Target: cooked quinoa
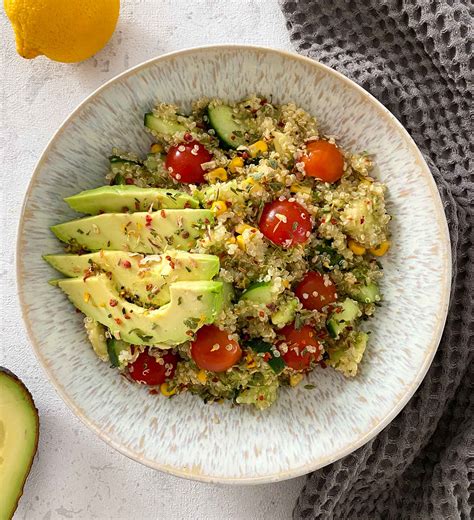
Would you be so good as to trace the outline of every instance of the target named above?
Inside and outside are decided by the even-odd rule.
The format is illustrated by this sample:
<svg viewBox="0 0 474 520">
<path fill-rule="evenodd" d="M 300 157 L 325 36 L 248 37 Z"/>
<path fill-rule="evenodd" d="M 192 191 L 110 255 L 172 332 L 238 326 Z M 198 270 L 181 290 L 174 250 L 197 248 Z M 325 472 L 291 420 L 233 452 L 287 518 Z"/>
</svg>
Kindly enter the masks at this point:
<svg viewBox="0 0 474 520">
<path fill-rule="evenodd" d="M 335 369 L 350 377 L 356 375 L 367 344 L 367 333 L 361 331 L 361 323 L 372 317 L 382 302 L 378 287 L 382 274 L 380 258 L 389 247 L 389 216 L 385 207 L 386 186 L 373 177 L 374 159 L 367 151 L 354 153 L 341 147 L 337 140 L 337 127 L 331 136 L 322 134 L 315 117 L 293 103 L 277 105 L 262 97 L 254 96 L 236 103 L 230 103 L 217 99 L 201 99 L 193 102 L 191 114 L 182 115 L 181 108 L 160 102 L 153 110 L 152 117 L 176 124 L 177 131 L 165 134 L 146 128 L 155 141 L 146 157 L 116 149 L 112 151 L 113 160 L 106 176 L 107 183 L 131 185 L 146 188 L 172 188 L 185 192 L 198 200 L 201 207 L 211 209 L 216 218 L 189 252 L 219 256 L 220 266 L 216 279 L 224 282 L 225 304 L 213 324 L 241 346 L 242 355 L 234 365 L 223 371 L 204 370 L 193 358 L 191 345 L 195 336 L 171 350 L 180 357 L 173 376 L 160 388 L 168 397 L 187 391 L 200 395 L 207 402 L 228 399 L 237 404 L 251 404 L 262 410 L 276 401 L 279 386 L 317 385 L 317 377 L 312 377 L 313 385 L 305 385 L 306 376 L 314 370 Z M 275 243 L 262 232 L 261 218 L 266 206 L 276 201 L 300 205 L 309 216 L 311 230 L 302 243 Z M 178 174 L 167 165 L 167 155 L 172 149 L 184 152 L 186 143 L 198 143 L 208 151 L 211 159 L 203 164 L 204 182 L 195 184 L 182 182 Z M 343 155 L 342 177 L 336 181 L 325 182 L 316 176 L 308 176 L 306 159 L 312 144 L 323 141 L 333 146 Z M 246 122 L 243 135 L 235 134 L 244 143 L 233 147 L 225 146 L 209 119 L 209 107 L 229 106 L 237 120 Z M 334 287 L 335 300 L 316 308 L 308 308 L 308 302 L 321 296 L 317 291 L 297 293 L 301 283 L 309 271 L 319 277 L 325 287 Z M 295 370 L 285 360 L 293 346 L 286 335 L 289 326 L 298 331 L 311 329 L 314 333 L 314 343 L 296 349 L 296 355 L 305 356 L 305 366 Z M 163 348 L 156 346 L 134 346 L 120 353 L 118 367 L 125 374 L 144 350 L 162 362 Z M 262 303 L 244 294 L 256 287 L 265 288 L 267 301 Z M 356 311 L 340 325 L 337 315 L 347 316 L 344 303 L 349 299 Z M 276 214 L 283 227 L 288 224 L 285 214 Z M 336 330 L 330 323 L 336 319 Z"/>
</svg>

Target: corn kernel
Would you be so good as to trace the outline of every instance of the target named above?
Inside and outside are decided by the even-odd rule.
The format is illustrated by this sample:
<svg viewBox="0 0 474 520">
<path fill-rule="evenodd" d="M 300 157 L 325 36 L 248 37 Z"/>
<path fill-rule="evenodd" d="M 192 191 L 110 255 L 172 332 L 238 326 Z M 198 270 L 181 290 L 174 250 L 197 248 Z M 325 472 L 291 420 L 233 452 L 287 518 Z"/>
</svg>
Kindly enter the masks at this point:
<svg viewBox="0 0 474 520">
<path fill-rule="evenodd" d="M 237 168 L 242 168 L 244 165 L 244 160 L 240 157 L 235 157 L 229 162 L 228 167 L 229 171 L 234 174 L 237 172 Z"/>
<path fill-rule="evenodd" d="M 353 239 L 349 239 L 348 241 L 348 245 L 350 249 L 355 255 L 360 255 L 358 256 L 365 254 L 366 250 L 366 248 L 361 245 Z"/>
<path fill-rule="evenodd" d="M 260 154 L 262 154 L 268 151 L 268 147 L 265 141 L 261 140 L 259 140 L 248 147 L 249 153 L 252 158 L 256 157 Z"/>
<path fill-rule="evenodd" d="M 157 143 L 156 143 L 152 145 L 150 149 L 151 153 L 159 153 L 163 152 L 163 147 L 161 144 Z"/>
<path fill-rule="evenodd" d="M 170 390 L 167 382 L 160 384 L 160 391 L 162 394 L 163 395 L 168 397 L 173 395 L 177 392 L 176 388 Z"/>
<path fill-rule="evenodd" d="M 241 250 L 245 251 L 246 249 L 245 241 L 242 235 L 238 235 L 236 238 L 236 242 L 238 246 Z"/>
<path fill-rule="evenodd" d="M 85 303 L 89 302 L 90 298 L 90 293 L 86 292 L 84 292 L 84 296 L 83 297 Z"/>
<path fill-rule="evenodd" d="M 291 285 L 290 284 L 288 280 L 284 280 L 283 279 L 282 284 L 285 288 L 287 288 Z"/>
<path fill-rule="evenodd" d="M 378 256 L 382 256 L 386 254 L 390 247 L 390 242 L 388 241 L 384 241 L 378 246 L 374 248 L 371 248 L 370 251 L 373 255 Z"/>
<path fill-rule="evenodd" d="M 228 208 L 228 207 L 225 201 L 223 201 L 217 200 L 219 201 L 214 201 L 211 206 L 211 211 L 212 211 L 218 216 L 226 212 Z"/>
<path fill-rule="evenodd" d="M 303 379 L 303 375 L 300 373 L 295 373 L 297 374 L 292 374 L 290 377 L 290 386 L 294 387 L 298 385 L 302 380 Z"/>
<path fill-rule="evenodd" d="M 246 361 L 247 365 L 246 365 L 248 369 L 255 368 L 256 366 L 256 362 L 254 358 L 251 354 L 247 354 L 246 359 L 245 357 Z"/>
<path fill-rule="evenodd" d="M 225 181 L 228 179 L 227 171 L 224 168 L 220 167 L 215 169 L 208 172 L 208 181 L 211 183 L 215 183 L 218 181 L 216 180 Z"/>
<path fill-rule="evenodd" d="M 235 244 L 236 242 L 236 238 L 233 236 L 232 236 L 225 241 L 230 244 Z"/>
<path fill-rule="evenodd" d="M 197 376 L 197 378 L 201 384 L 205 384 L 207 381 L 207 376 L 205 371 L 201 369 L 198 373 Z"/>
<path fill-rule="evenodd" d="M 247 177 L 242 183 L 243 188 L 247 190 L 247 192 L 256 194 L 255 193 L 260 191 L 263 190 L 263 187 L 258 181 L 251 177 Z"/>
<path fill-rule="evenodd" d="M 301 193 L 310 195 L 311 193 L 311 188 L 308 186 L 301 185 L 297 183 L 294 183 L 290 188 L 291 193 Z"/>
<path fill-rule="evenodd" d="M 240 234 L 242 234 L 247 230 L 253 230 L 257 231 L 257 228 L 254 227 L 247 224 L 238 224 L 235 228 L 236 232 Z"/>
</svg>

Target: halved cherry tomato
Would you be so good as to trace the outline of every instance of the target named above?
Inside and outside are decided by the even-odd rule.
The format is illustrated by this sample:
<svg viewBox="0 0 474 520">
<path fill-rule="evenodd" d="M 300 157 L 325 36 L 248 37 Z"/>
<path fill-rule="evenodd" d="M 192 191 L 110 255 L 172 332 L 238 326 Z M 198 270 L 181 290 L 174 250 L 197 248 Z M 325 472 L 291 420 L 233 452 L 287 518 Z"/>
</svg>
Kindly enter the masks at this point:
<svg viewBox="0 0 474 520">
<path fill-rule="evenodd" d="M 311 326 L 305 325 L 298 329 L 295 328 L 294 323 L 285 327 L 278 332 L 283 335 L 285 339 L 277 344 L 283 359 L 288 367 L 300 371 L 309 368 L 311 361 L 318 358 L 322 348 L 316 337 L 316 332 Z M 281 343 L 286 343 L 288 348 L 285 353 L 281 347 Z"/>
<path fill-rule="evenodd" d="M 328 277 L 325 278 L 321 273 L 310 271 L 305 274 L 303 278 L 299 283 L 294 291 L 296 295 L 301 302 L 304 308 L 312 310 L 320 310 L 327 305 L 336 301 L 337 297 L 336 286 Z"/>
<path fill-rule="evenodd" d="M 301 162 L 303 162 L 306 175 L 317 178 L 325 182 L 331 183 L 335 182 L 341 178 L 343 174 L 344 160 L 342 153 L 335 145 L 324 140 L 310 141 L 306 146 L 306 154 L 301 158 Z"/>
<path fill-rule="evenodd" d="M 277 200 L 265 205 L 259 223 L 259 228 L 265 237 L 277 245 L 281 245 L 285 247 L 290 247 L 307 241 L 310 235 L 312 229 L 312 225 L 310 215 L 303 206 L 296 202 L 291 202 L 287 200 Z"/>
<path fill-rule="evenodd" d="M 212 156 L 203 145 L 196 141 L 186 141 L 170 148 L 166 157 L 165 165 L 172 177 L 180 182 L 197 184 L 204 181 L 204 171 L 201 165 L 212 160 Z"/>
<path fill-rule="evenodd" d="M 128 366 L 128 369 L 130 377 L 139 383 L 153 386 L 161 384 L 168 380 L 173 378 L 178 360 L 178 356 L 172 353 L 167 353 L 162 356 L 163 364 L 160 364 L 155 357 L 150 355 L 147 351 L 143 351 L 133 363 Z"/>
<path fill-rule="evenodd" d="M 223 372 L 230 368 L 238 362 L 242 356 L 242 352 L 241 348 L 237 342 L 229 338 L 229 334 L 213 325 L 201 327 L 196 335 L 196 339 L 191 343 L 191 356 L 198 366 L 202 369 L 217 372 Z"/>
</svg>

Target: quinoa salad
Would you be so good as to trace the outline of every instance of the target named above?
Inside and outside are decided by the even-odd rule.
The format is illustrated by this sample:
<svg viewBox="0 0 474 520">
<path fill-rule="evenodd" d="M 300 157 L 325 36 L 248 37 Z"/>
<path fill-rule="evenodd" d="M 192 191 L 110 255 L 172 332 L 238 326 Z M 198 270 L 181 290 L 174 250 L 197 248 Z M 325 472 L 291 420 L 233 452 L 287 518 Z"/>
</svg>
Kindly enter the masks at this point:
<svg viewBox="0 0 474 520">
<path fill-rule="evenodd" d="M 83 216 L 50 228 L 66 248 L 65 253 L 45 255 L 45 260 L 65 277 L 51 280 L 84 315 L 85 330 L 96 354 L 129 381 L 148 387 L 151 393 L 171 398 L 187 391 L 209 402 L 247 404 L 263 410 L 276 401 L 281 385 L 290 390 L 300 384 L 307 391 L 317 388 L 318 372 L 334 369 L 347 377 L 356 377 L 365 352 L 370 364 L 370 322 L 383 298 L 379 286 L 382 276 L 381 258 L 389 251 L 389 216 L 385 206 L 386 187 L 373 176 L 374 162 L 369 151 L 350 151 L 339 146 L 336 127 L 330 135 L 321 132 L 316 118 L 292 103 L 278 105 L 263 97 L 253 96 L 235 103 L 219 99 L 198 99 L 188 114 L 176 106 L 160 102 L 144 118 L 145 128 L 154 141 L 145 155 L 113 148 L 104 186 L 67 197 L 66 203 Z"/>
</svg>

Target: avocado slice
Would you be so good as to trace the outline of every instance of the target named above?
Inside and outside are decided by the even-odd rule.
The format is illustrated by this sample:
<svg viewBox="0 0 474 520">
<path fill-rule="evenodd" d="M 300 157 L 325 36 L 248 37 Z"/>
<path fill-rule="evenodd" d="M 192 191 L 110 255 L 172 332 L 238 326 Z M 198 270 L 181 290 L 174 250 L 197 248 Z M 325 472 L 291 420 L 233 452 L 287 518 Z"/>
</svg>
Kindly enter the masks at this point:
<svg viewBox="0 0 474 520">
<path fill-rule="evenodd" d="M 200 254 L 195 254 L 179 251 L 170 251 L 162 255 L 154 255 L 144 256 L 139 254 L 116 251 L 102 251 L 95 253 L 80 255 L 47 255 L 43 257 L 54 268 L 69 277 L 83 276 L 92 267 L 97 267 L 101 270 L 112 273 L 112 278 L 118 290 L 123 289 L 129 294 L 137 298 L 142 302 L 160 306 L 170 302 L 169 288 L 170 284 L 179 281 L 188 281 L 211 280 L 219 271 L 219 259 L 216 255 Z"/>
<path fill-rule="evenodd" d="M 140 253 L 159 253 L 169 248 L 174 249 L 188 250 L 195 246 L 196 241 L 202 234 L 204 226 L 213 222 L 213 214 L 210 210 L 198 209 L 172 209 L 160 211 L 152 214 L 146 212 L 126 213 L 107 213 L 75 220 L 52 226 L 51 230 L 59 240 L 68 243 L 72 242 L 88 250 L 121 250 Z"/>
<path fill-rule="evenodd" d="M 32 464 L 37 449 L 39 433 L 39 417 L 31 394 L 21 381 L 13 373 L 0 366 L 0 518 L 4 520 L 12 518 L 22 494 L 24 485 Z"/>
<path fill-rule="evenodd" d="M 156 310 L 150 310 L 128 302 L 119 293 L 105 274 L 83 278 L 71 278 L 60 280 L 56 283 L 66 294 L 74 305 L 86 315 L 108 327 L 114 336 L 132 344 L 143 345 L 159 344 L 173 346 L 184 342 L 190 339 L 190 331 L 195 331 L 203 325 L 213 322 L 221 310 L 223 301 L 222 283 L 210 281 L 177 282 L 170 285 L 170 302 Z"/>
<path fill-rule="evenodd" d="M 96 215 L 101 213 L 142 212 L 150 210 L 154 211 L 162 209 L 170 209 L 199 208 L 199 201 L 184 192 L 172 189 L 142 188 L 131 185 L 116 185 L 112 186 L 105 186 L 98 188 L 84 191 L 63 200 L 73 209 L 78 212 L 92 215 Z"/>
</svg>

